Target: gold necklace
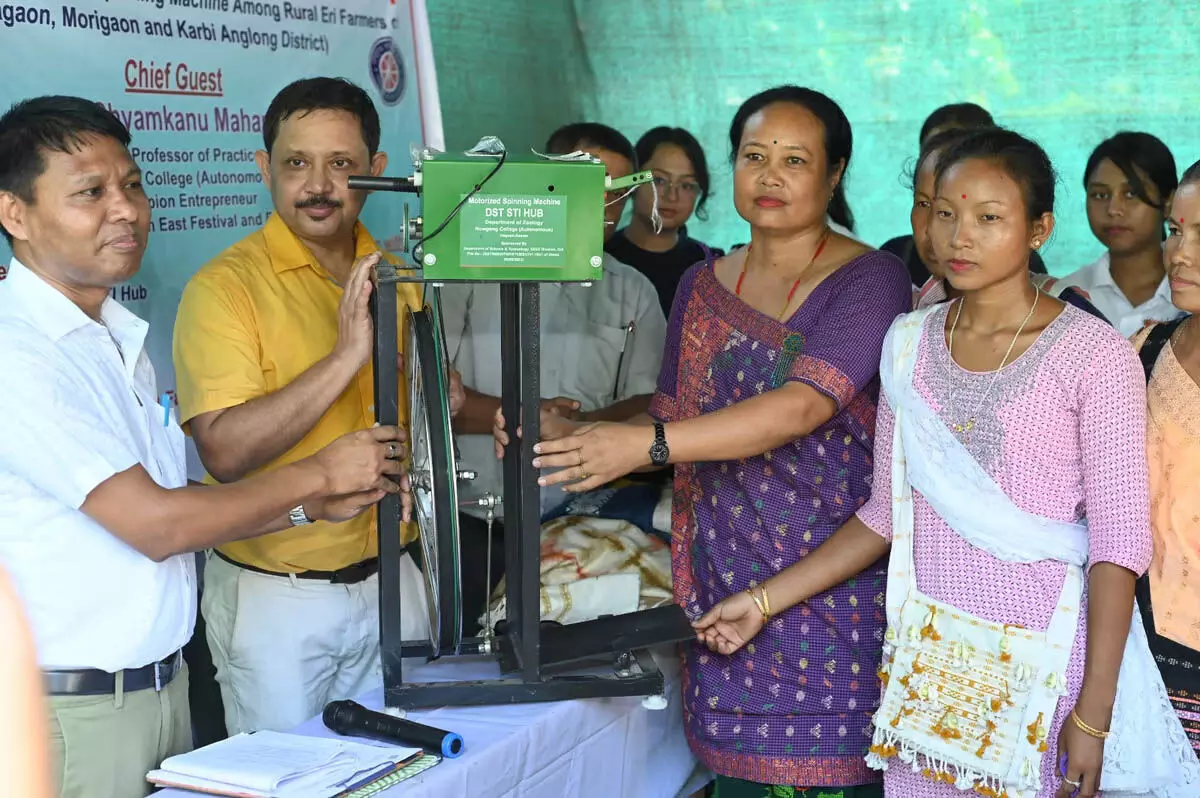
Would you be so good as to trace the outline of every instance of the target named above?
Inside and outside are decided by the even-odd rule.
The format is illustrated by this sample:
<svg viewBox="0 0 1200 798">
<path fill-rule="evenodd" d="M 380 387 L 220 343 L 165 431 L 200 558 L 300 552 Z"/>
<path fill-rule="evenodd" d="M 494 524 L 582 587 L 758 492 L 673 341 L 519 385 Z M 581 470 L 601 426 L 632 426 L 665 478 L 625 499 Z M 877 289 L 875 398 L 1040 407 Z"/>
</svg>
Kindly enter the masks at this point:
<svg viewBox="0 0 1200 798">
<path fill-rule="evenodd" d="M 1035 290 L 1035 298 L 1030 309 L 1013 338 L 999 366 L 993 374 L 993 378 L 988 387 L 964 422 L 950 424 L 951 428 L 965 444 L 968 435 L 974 428 L 977 414 L 995 386 L 1020 336 L 1035 312 L 1040 296 L 1040 290 Z M 956 405 L 954 397 L 953 356 L 954 334 L 961 315 L 963 300 L 959 299 L 955 317 L 948 334 L 948 394 L 948 409 L 952 411 Z"/>
</svg>

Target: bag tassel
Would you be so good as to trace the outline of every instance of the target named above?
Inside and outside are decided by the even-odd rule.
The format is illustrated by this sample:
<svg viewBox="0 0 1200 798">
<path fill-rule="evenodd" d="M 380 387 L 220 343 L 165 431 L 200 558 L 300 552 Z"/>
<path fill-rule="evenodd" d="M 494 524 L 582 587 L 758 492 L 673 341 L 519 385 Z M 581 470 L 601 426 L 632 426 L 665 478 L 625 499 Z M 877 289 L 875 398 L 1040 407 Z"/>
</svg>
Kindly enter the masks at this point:
<svg viewBox="0 0 1200 798">
<path fill-rule="evenodd" d="M 1022 798 L 1035 793 L 1040 787 L 1040 768 L 1029 778 L 1024 778 L 1013 793 L 998 779 L 986 776 L 963 763 L 949 760 L 941 761 L 929 755 L 915 750 L 888 730 L 881 728 L 877 721 L 875 734 L 865 760 L 867 765 L 875 770 L 886 771 L 892 758 L 910 765 L 913 771 L 936 783 L 952 784 L 961 791 L 972 791 L 985 798 Z"/>
</svg>

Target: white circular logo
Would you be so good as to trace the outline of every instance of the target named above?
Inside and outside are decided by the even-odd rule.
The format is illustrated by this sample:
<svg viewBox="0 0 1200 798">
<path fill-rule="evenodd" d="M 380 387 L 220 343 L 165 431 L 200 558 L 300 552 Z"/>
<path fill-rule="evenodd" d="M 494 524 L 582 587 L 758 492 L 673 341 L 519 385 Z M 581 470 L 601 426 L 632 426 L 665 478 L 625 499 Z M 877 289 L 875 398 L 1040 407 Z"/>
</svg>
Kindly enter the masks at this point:
<svg viewBox="0 0 1200 798">
<path fill-rule="evenodd" d="M 385 105 L 397 105 L 404 95 L 406 87 L 406 75 L 401 53 L 393 39 L 388 35 L 375 41 L 372 45 L 369 56 L 369 67 L 372 80 L 376 86 Z"/>
</svg>

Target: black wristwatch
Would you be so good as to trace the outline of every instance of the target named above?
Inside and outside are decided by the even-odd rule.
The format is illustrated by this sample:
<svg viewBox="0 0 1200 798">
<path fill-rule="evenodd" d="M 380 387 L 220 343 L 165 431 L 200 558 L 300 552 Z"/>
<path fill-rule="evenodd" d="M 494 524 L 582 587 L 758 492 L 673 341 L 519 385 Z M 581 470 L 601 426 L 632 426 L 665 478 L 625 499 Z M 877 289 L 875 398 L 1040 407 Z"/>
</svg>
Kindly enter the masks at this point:
<svg viewBox="0 0 1200 798">
<path fill-rule="evenodd" d="M 670 457 L 670 452 L 665 437 L 665 429 L 662 423 L 654 423 L 655 439 L 649 450 L 649 454 L 652 465 L 659 467 L 667 465 Z"/>
</svg>

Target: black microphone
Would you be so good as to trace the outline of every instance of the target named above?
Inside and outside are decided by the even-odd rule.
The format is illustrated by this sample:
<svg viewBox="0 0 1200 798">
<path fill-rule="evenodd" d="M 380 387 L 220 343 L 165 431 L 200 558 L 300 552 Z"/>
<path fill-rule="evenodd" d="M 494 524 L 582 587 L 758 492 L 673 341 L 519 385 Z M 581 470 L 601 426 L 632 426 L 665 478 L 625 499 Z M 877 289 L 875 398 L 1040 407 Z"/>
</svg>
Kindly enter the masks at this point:
<svg viewBox="0 0 1200 798">
<path fill-rule="evenodd" d="M 348 188 L 355 190 L 361 190 L 418 193 L 420 189 L 415 185 L 413 177 L 390 177 L 363 175 L 361 176 L 349 176 L 348 181 Z"/>
<path fill-rule="evenodd" d="M 342 700 L 328 703 L 323 712 L 323 722 L 331 730 L 342 735 L 368 738 L 410 747 L 419 747 L 431 753 L 438 754 L 446 758 L 455 758 L 461 754 L 464 746 L 463 738 L 457 734 L 371 710 L 351 700 Z"/>
</svg>

